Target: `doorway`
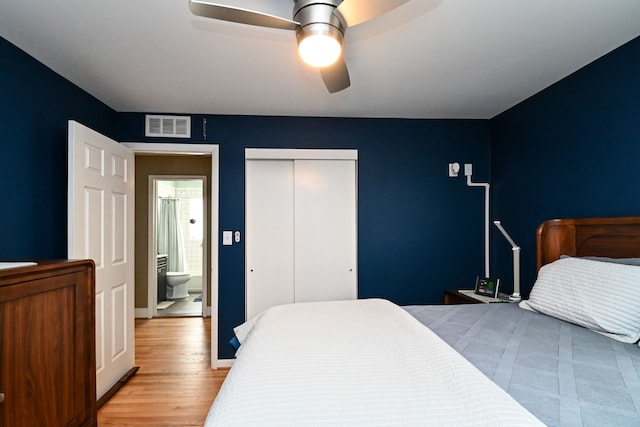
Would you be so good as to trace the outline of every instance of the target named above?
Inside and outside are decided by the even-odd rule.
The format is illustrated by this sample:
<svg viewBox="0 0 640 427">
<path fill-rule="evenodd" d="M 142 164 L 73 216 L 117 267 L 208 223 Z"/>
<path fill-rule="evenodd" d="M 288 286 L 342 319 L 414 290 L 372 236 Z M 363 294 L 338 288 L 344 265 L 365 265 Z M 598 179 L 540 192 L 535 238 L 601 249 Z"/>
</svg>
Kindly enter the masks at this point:
<svg viewBox="0 0 640 427">
<path fill-rule="evenodd" d="M 142 286 L 136 286 L 135 305 L 135 318 L 152 318 L 151 308 L 155 303 L 157 284 L 149 283 L 149 278 L 157 273 L 157 261 L 155 256 L 150 257 L 152 244 L 149 240 L 148 223 L 149 218 L 148 207 L 149 175 L 184 175 L 186 170 L 189 174 L 207 175 L 205 194 L 207 209 L 207 228 L 208 246 L 205 257 L 206 271 L 209 277 L 207 285 L 203 289 L 203 299 L 205 315 L 211 317 L 211 367 L 216 370 L 218 362 L 218 234 L 219 149 L 218 145 L 198 144 L 142 143 L 122 143 L 134 151 L 136 158 L 136 194 L 135 203 L 136 207 L 135 248 L 136 256 L 135 282 Z M 155 166 L 141 167 L 138 163 L 139 156 L 150 158 L 155 156 L 159 158 Z M 146 264 L 147 268 L 138 265 L 139 263 Z M 167 157 L 171 157 L 172 161 L 167 161 Z"/>
<path fill-rule="evenodd" d="M 150 177 L 151 193 L 149 210 L 154 219 L 150 223 L 150 240 L 155 239 L 155 249 L 150 252 L 156 255 L 157 263 L 156 277 L 157 289 L 156 307 L 154 317 L 171 317 L 204 316 L 203 301 L 206 279 L 206 272 L 204 268 L 205 250 L 207 246 L 205 215 L 206 215 L 204 195 L 205 177 L 157 177 Z M 155 282 L 151 278 L 150 283 Z"/>
</svg>

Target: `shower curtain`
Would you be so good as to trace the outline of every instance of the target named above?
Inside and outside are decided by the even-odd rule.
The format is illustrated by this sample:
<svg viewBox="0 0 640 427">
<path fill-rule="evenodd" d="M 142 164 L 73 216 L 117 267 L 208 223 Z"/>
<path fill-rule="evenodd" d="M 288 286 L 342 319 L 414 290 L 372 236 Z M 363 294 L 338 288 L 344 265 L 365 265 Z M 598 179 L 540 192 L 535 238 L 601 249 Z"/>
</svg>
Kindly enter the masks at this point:
<svg viewBox="0 0 640 427">
<path fill-rule="evenodd" d="M 187 263 L 180 220 L 179 203 L 179 199 L 160 199 L 160 204 L 158 213 L 157 236 L 157 249 L 159 254 L 168 254 L 168 261 L 167 272 L 187 272 Z"/>
</svg>

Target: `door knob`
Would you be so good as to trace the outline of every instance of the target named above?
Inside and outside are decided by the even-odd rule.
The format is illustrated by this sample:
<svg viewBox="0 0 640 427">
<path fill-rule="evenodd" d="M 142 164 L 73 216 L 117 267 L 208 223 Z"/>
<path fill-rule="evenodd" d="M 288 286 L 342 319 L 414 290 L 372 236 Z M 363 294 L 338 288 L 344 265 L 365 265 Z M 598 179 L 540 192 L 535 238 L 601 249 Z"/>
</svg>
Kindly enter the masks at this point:
<svg viewBox="0 0 640 427">
<path fill-rule="evenodd" d="M 5 397 L 4 393 L 0 393 L 0 403 L 2 403 L 3 402 Z"/>
</svg>

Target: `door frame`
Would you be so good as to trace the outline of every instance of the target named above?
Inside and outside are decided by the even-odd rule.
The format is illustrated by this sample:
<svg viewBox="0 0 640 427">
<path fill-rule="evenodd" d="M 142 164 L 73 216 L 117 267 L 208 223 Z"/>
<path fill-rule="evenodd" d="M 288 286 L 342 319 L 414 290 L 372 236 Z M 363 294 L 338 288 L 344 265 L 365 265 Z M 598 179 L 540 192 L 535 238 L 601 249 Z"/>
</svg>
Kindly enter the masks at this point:
<svg viewBox="0 0 640 427">
<path fill-rule="evenodd" d="M 207 290 L 211 299 L 211 306 L 203 309 L 203 313 L 211 317 L 211 368 L 216 370 L 219 365 L 218 360 L 218 268 L 219 200 L 219 145 L 215 144 L 166 143 L 146 143 L 126 142 L 122 144 L 133 150 L 135 154 L 176 154 L 199 155 L 211 155 L 211 177 L 209 199 L 211 210 L 211 228 L 208 233 L 211 244 L 210 260 L 211 264 L 211 271 L 207 272 L 211 279 L 211 287 Z M 207 302 L 203 299 L 203 305 Z"/>
</svg>

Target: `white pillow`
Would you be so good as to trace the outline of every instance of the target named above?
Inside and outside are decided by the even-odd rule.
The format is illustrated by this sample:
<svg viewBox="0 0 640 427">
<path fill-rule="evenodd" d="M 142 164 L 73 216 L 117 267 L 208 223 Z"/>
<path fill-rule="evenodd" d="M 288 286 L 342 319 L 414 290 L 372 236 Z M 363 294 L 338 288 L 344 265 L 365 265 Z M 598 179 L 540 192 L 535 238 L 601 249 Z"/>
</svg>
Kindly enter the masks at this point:
<svg viewBox="0 0 640 427">
<path fill-rule="evenodd" d="M 602 262 L 580 258 L 563 258 L 541 268 L 526 305 L 537 311 L 584 327 L 603 334 L 622 342 L 632 343 L 640 340 L 640 267 L 613 263 Z"/>
<path fill-rule="evenodd" d="M 595 260 L 595 261 L 608 262 L 621 264 L 632 265 L 640 266 L 640 258 L 614 258 L 594 256 L 584 256 L 586 257 L 581 257 L 582 259 Z M 561 255 L 560 259 L 564 258 L 568 258 L 571 256 L 565 255 Z"/>
<path fill-rule="evenodd" d="M 236 337 L 239 343 L 242 344 L 251 331 L 254 327 L 257 321 L 262 313 L 257 315 L 243 323 L 237 326 L 233 329 Z"/>
</svg>

